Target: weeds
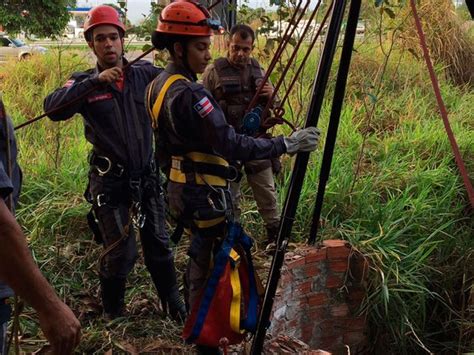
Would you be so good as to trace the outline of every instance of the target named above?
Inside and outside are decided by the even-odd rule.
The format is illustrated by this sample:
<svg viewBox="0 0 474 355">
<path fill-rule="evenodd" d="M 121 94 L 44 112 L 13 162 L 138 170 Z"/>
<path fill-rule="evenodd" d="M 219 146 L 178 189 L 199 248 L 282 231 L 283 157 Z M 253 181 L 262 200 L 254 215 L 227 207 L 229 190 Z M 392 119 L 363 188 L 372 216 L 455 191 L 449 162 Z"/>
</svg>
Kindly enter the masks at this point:
<svg viewBox="0 0 474 355">
<path fill-rule="evenodd" d="M 467 207 L 468 203 L 423 67 L 400 49 L 394 50 L 382 80 L 371 120 L 367 122 L 368 107 L 362 100 L 370 100 L 371 86 L 378 78 L 377 73 L 384 60 L 383 53 L 363 50 L 374 43 L 369 41 L 359 46 L 354 58 L 330 178 L 326 191 L 321 234 L 323 238 L 344 238 L 370 258 L 369 294 L 365 306 L 371 321 L 371 341 L 375 353 L 388 352 L 400 354 L 419 353 L 423 348 L 438 353 L 468 351 L 471 334 L 466 296 L 472 286 L 474 221 Z M 35 258 L 60 295 L 73 308 L 83 324 L 84 334 L 79 351 L 87 353 L 113 350 L 125 352 L 133 348 L 142 351 L 190 351 L 180 344 L 180 327 L 164 318 L 157 304 L 156 294 L 141 260 L 130 276 L 127 294 L 129 317 L 108 323 L 102 319 L 98 291 L 97 260 L 101 249 L 91 239 L 84 218 L 88 206 L 82 198 L 87 176 L 86 156 L 89 147 L 84 138 L 80 118 L 63 123 L 52 123 L 45 119 L 17 133 L 25 179 L 18 216 L 27 233 Z M 83 55 L 62 53 L 61 70 L 57 70 L 57 57 L 53 54 L 29 62 L 9 63 L 0 69 L 0 86 L 9 112 L 17 124 L 42 112 L 42 101 L 46 94 L 64 83 L 69 73 L 88 67 Z M 474 173 L 474 92 L 442 81 L 442 91 L 449 110 L 454 133 L 472 178 Z M 301 195 L 293 232 L 293 240 L 304 241 L 308 236 L 318 179 L 320 156 L 313 153 Z M 33 311 L 28 308 L 21 319 L 23 351 L 37 350 L 43 342 Z M 242 206 L 245 226 L 254 237 L 263 239 L 264 231 L 254 203 L 247 188 Z M 290 177 L 292 159 L 283 157 L 283 173 L 278 177 L 281 203 Z M 179 274 L 184 270 L 186 243 L 175 248 Z M 320 128 L 325 132 L 330 108 L 327 102 L 321 111 Z M 354 173 L 364 136 L 366 142 L 357 177 Z M 290 104 L 299 110 L 309 103 L 291 96 Z M 315 64 L 305 69 L 306 77 L 313 77 Z M 300 92 L 306 91 L 310 80 L 302 80 Z M 274 133 L 287 132 L 288 127 L 278 127 Z M 56 144 L 60 132 L 60 150 Z"/>
</svg>

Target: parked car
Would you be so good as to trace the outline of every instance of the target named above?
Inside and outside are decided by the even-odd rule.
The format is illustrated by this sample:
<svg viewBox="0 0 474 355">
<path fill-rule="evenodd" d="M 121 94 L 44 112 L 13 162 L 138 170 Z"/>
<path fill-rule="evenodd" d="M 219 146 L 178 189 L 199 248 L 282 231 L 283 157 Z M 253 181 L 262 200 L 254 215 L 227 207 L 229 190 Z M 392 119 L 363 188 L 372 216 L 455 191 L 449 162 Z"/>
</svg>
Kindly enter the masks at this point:
<svg viewBox="0 0 474 355">
<path fill-rule="evenodd" d="M 6 62 L 9 58 L 14 58 L 17 60 L 24 60 L 29 58 L 35 54 L 43 54 L 47 52 L 47 48 L 39 46 L 31 46 L 26 44 L 22 41 L 20 39 L 12 38 L 4 34 L 0 34 L 0 62 Z"/>
<path fill-rule="evenodd" d="M 356 33 L 358 35 L 364 35 L 365 33 L 365 22 L 363 20 L 359 20 L 357 24 Z"/>
</svg>

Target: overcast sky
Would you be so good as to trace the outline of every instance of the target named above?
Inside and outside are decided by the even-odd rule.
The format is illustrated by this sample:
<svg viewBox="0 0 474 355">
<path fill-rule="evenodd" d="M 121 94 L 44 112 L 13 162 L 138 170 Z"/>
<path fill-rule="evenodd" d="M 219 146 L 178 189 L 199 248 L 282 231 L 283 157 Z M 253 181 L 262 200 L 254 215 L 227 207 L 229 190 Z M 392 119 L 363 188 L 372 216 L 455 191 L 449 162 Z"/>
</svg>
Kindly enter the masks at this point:
<svg viewBox="0 0 474 355">
<path fill-rule="evenodd" d="M 131 22 L 135 24 L 144 18 L 142 14 L 146 16 L 149 14 L 151 5 L 150 4 L 150 0 L 127 0 L 128 13 L 128 17 Z M 77 7 L 86 7 L 94 6 L 105 3 L 113 3 L 117 4 L 117 0 L 77 0 Z M 269 6 L 269 0 L 250 0 L 248 4 L 252 7 L 265 7 Z"/>
</svg>

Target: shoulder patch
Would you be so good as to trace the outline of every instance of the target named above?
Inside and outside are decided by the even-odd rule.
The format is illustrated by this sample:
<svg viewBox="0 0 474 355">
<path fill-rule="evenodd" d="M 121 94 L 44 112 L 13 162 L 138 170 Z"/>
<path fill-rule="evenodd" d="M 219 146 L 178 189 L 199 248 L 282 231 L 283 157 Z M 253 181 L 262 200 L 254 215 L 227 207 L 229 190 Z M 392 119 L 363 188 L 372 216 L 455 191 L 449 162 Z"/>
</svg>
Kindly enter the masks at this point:
<svg viewBox="0 0 474 355">
<path fill-rule="evenodd" d="M 62 86 L 65 88 L 71 87 L 74 83 L 75 81 L 74 79 L 70 79 L 68 80 L 67 80 L 65 84 Z"/>
<path fill-rule="evenodd" d="M 93 103 L 99 101 L 109 100 L 113 98 L 113 95 L 110 93 L 103 93 L 105 94 L 100 94 L 93 96 L 88 97 L 87 99 L 88 103 Z"/>
<path fill-rule="evenodd" d="M 211 102 L 207 96 L 204 96 L 198 103 L 193 106 L 194 110 L 203 118 L 205 118 L 208 114 L 214 110 L 214 107 Z"/>
</svg>

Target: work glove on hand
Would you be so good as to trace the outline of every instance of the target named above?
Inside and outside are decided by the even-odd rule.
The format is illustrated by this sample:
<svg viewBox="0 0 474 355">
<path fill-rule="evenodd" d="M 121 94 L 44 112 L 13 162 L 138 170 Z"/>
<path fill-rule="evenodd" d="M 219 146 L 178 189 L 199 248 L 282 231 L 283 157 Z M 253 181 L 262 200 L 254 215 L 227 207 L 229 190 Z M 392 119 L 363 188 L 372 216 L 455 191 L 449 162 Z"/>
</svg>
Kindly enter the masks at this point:
<svg viewBox="0 0 474 355">
<path fill-rule="evenodd" d="M 309 127 L 304 129 L 296 131 L 289 137 L 284 137 L 284 142 L 287 149 L 287 154 L 293 155 L 293 154 L 301 152 L 307 152 L 314 151 L 317 147 L 320 137 L 320 130 L 315 127 Z"/>
</svg>

